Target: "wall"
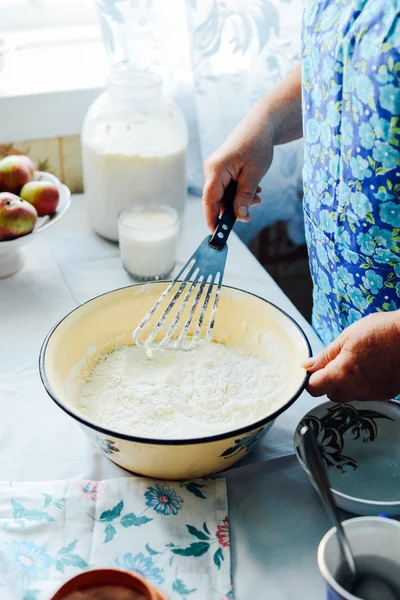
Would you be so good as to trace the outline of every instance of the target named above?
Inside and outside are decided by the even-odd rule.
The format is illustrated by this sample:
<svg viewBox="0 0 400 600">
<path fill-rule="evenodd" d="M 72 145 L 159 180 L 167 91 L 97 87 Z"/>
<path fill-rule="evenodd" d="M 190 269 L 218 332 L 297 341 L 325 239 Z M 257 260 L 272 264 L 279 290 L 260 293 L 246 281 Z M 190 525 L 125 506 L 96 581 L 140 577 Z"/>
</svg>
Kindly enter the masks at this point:
<svg viewBox="0 0 400 600">
<path fill-rule="evenodd" d="M 25 154 L 31 157 L 35 163 L 38 170 L 51 172 L 70 188 L 72 193 L 79 193 L 83 191 L 81 158 L 80 135 L 33 140 L 4 144 L 0 144 L 0 158 L 12 154 Z"/>
</svg>

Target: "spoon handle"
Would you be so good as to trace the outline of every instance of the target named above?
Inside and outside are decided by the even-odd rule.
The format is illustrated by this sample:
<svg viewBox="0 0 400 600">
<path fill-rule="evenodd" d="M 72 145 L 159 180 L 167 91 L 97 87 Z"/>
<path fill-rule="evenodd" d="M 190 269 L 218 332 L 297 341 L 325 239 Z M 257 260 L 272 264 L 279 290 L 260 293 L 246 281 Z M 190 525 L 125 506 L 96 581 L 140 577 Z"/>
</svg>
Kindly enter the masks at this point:
<svg viewBox="0 0 400 600">
<path fill-rule="evenodd" d="M 300 431 L 303 444 L 303 449 L 304 459 L 308 467 L 323 503 L 337 530 L 337 537 L 341 552 L 347 563 L 351 575 L 355 578 L 356 574 L 356 570 L 353 555 L 341 522 L 340 515 L 332 494 L 326 470 L 316 438 L 313 430 L 305 425 Z"/>
</svg>

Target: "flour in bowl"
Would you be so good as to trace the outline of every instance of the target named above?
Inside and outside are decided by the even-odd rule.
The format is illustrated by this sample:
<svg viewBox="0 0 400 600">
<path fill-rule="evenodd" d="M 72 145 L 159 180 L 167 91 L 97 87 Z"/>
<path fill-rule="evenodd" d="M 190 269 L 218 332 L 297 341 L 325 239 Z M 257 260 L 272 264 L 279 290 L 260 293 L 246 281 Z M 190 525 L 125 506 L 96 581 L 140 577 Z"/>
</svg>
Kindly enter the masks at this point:
<svg viewBox="0 0 400 600">
<path fill-rule="evenodd" d="M 144 350 L 138 346 L 116 345 L 107 351 L 94 352 L 91 360 L 85 359 L 85 368 L 81 368 L 79 390 L 76 406 L 80 413 L 96 424 L 124 434 L 163 439 L 184 439 L 218 434 L 239 428 L 252 423 L 271 413 L 283 402 L 285 385 L 280 367 L 280 358 L 278 353 L 274 359 L 275 364 L 268 364 L 256 356 L 243 353 L 219 343 L 212 342 L 195 352 L 184 353 L 156 351 L 150 359 Z"/>
</svg>

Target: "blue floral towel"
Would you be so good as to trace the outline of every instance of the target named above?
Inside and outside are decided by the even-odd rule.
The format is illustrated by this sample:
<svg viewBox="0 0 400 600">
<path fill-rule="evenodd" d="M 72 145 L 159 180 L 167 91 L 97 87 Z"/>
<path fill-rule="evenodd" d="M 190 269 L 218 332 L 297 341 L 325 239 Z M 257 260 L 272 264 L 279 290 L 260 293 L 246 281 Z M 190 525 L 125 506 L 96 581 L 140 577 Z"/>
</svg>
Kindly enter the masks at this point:
<svg viewBox="0 0 400 600">
<path fill-rule="evenodd" d="M 64 581 L 85 569 L 99 567 L 115 567 L 138 572 L 163 590 L 171 600 L 224 600 L 232 597 L 230 573 L 230 560 L 226 484 L 222 479 L 205 482 L 164 483 L 133 477 L 101 481 L 79 481 L 75 480 L 40 483 L 0 483 L 0 599 L 5 600 L 47 600 Z"/>
</svg>

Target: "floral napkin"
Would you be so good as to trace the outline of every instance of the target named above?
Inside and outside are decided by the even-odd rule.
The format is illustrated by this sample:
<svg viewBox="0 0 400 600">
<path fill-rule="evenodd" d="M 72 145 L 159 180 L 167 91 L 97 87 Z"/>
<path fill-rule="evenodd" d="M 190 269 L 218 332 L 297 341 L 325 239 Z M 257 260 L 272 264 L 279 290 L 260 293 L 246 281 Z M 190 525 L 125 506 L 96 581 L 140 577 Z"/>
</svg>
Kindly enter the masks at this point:
<svg viewBox="0 0 400 600">
<path fill-rule="evenodd" d="M 74 480 L 39 483 L 0 483 L 0 600 L 48 600 L 64 581 L 88 568 L 115 567 L 141 573 L 145 578 L 163 590 L 171 600 L 224 600 L 232 598 L 226 484 L 222 479 L 202 481 L 164 483 L 141 478 L 132 477 L 100 481 L 80 481 Z"/>
</svg>

